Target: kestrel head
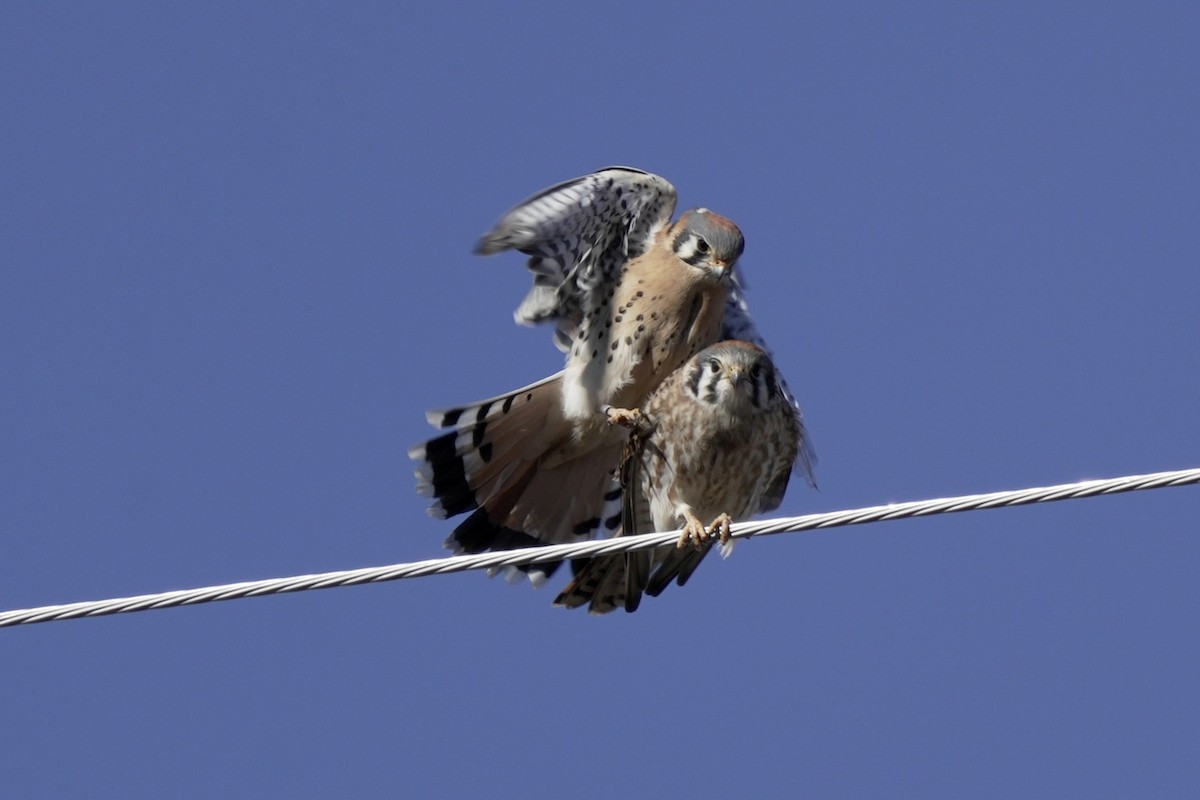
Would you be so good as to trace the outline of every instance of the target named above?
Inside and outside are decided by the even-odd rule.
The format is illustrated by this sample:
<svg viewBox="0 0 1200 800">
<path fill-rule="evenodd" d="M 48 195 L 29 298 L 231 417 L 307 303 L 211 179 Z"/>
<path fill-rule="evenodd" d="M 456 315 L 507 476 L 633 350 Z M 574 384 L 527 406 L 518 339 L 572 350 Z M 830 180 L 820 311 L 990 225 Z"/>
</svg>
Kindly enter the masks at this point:
<svg viewBox="0 0 1200 800">
<path fill-rule="evenodd" d="M 750 342 L 730 340 L 710 346 L 695 356 L 691 362 L 687 385 L 689 393 L 700 403 L 719 407 L 730 413 L 756 413 L 767 410 L 784 401 L 773 364 L 765 351 Z"/>
<path fill-rule="evenodd" d="M 671 241 L 674 252 L 682 260 L 692 266 L 711 271 L 720 279 L 731 275 L 733 266 L 744 250 L 744 238 L 738 226 L 727 218 L 703 208 L 685 211 L 671 229 Z"/>
</svg>

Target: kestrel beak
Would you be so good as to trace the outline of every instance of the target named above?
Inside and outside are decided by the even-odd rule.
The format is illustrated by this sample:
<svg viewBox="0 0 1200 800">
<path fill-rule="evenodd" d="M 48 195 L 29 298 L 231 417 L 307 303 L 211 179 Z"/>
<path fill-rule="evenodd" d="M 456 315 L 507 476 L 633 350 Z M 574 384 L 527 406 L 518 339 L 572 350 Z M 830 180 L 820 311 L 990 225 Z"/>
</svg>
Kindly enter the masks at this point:
<svg viewBox="0 0 1200 800">
<path fill-rule="evenodd" d="M 731 384 L 736 387 L 745 385 L 749 385 L 750 381 L 747 373 L 741 366 L 731 366 L 726 368 L 726 374 Z"/>
</svg>

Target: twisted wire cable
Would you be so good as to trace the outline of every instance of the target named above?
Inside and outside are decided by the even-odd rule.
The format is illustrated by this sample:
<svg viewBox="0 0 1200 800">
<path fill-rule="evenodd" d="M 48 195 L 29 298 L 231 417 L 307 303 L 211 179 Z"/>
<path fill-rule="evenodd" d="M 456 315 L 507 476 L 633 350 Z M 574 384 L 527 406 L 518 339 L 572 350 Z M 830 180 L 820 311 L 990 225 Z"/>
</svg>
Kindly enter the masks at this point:
<svg viewBox="0 0 1200 800">
<path fill-rule="evenodd" d="M 679 531 L 675 531 L 488 553 L 457 556 L 399 564 L 245 582 L 160 593 L 0 612 L 0 627 L 192 605 L 225 600 L 379 582 L 482 569 L 497 570 L 509 567 L 647 549 L 678 541 Z M 1200 468 L 1024 489 L 893 504 L 865 508 L 733 524 L 733 539 L 816 530 L 933 515 L 1041 503 L 1200 483 Z"/>
</svg>

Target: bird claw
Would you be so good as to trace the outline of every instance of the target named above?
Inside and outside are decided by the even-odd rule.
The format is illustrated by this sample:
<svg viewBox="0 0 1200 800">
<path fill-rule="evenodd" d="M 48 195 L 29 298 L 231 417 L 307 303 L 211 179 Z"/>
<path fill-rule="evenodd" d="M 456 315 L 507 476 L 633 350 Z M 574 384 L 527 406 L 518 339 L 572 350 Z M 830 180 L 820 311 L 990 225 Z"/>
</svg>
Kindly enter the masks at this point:
<svg viewBox="0 0 1200 800">
<path fill-rule="evenodd" d="M 676 548 L 685 548 L 690 546 L 699 548 L 709 544 L 713 539 L 717 539 L 722 546 L 728 544 L 731 538 L 731 529 L 732 519 L 727 513 L 722 513 L 706 528 L 699 519 L 690 514 L 686 515 L 683 529 Z"/>
<path fill-rule="evenodd" d="M 709 527 L 710 532 L 718 536 L 720 544 L 725 545 L 729 543 L 731 536 L 731 525 L 733 520 L 727 513 L 723 513 L 713 520 Z"/>
<path fill-rule="evenodd" d="M 690 513 L 685 516 L 685 524 L 676 548 L 682 549 L 688 547 L 700 548 L 709 541 L 710 535 L 699 519 Z"/>
<path fill-rule="evenodd" d="M 636 431 L 645 422 L 645 417 L 642 411 L 636 408 L 631 409 L 619 408 L 605 405 L 602 410 L 605 415 L 607 420 L 610 425 L 619 425 Z"/>
</svg>

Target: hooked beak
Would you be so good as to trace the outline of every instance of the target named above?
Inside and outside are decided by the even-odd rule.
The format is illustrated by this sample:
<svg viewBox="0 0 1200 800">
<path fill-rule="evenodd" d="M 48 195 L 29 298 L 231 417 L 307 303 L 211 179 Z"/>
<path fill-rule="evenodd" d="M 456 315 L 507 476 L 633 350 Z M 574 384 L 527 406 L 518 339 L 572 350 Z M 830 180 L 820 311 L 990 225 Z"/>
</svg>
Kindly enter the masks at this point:
<svg viewBox="0 0 1200 800">
<path fill-rule="evenodd" d="M 739 366 L 731 366 L 726 369 L 726 374 L 731 384 L 736 387 L 744 387 L 750 385 L 750 378 L 747 372 Z"/>
</svg>

